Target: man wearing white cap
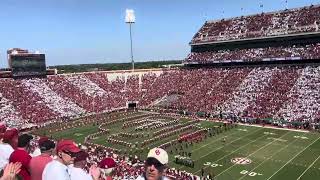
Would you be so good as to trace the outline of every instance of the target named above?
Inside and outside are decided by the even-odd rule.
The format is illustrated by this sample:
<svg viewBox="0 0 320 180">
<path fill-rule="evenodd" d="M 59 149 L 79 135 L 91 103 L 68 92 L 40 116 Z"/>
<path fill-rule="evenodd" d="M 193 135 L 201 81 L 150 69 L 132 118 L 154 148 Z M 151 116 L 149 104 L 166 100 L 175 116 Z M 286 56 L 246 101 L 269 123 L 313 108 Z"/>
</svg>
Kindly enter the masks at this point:
<svg viewBox="0 0 320 180">
<path fill-rule="evenodd" d="M 154 148 L 149 151 L 147 158 L 145 162 L 145 172 L 135 180 L 169 180 L 167 177 L 163 176 L 164 173 L 167 168 L 168 160 L 168 155 L 166 151 L 160 148 Z"/>
</svg>

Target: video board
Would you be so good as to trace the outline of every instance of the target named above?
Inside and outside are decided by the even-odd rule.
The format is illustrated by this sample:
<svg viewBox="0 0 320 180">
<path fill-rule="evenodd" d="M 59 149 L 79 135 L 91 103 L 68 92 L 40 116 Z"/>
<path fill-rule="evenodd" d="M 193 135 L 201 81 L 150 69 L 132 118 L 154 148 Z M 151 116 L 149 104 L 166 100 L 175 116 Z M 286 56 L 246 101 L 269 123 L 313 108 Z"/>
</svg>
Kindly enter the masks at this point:
<svg viewBox="0 0 320 180">
<path fill-rule="evenodd" d="M 13 77 L 26 76 L 39 76 L 46 75 L 46 71 L 45 54 L 11 54 L 10 57 L 12 72 Z"/>
</svg>

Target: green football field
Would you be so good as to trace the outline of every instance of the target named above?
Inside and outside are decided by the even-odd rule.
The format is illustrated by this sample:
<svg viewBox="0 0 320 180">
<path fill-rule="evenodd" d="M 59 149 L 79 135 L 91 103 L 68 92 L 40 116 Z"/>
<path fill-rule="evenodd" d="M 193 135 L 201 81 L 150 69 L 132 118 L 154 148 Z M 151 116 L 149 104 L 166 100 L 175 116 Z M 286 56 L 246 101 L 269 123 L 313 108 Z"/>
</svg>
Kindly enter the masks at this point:
<svg viewBox="0 0 320 180">
<path fill-rule="evenodd" d="M 188 146 L 184 143 L 172 146 L 167 149 L 170 161 L 169 166 L 172 168 L 183 170 L 200 176 L 203 171 L 204 175 L 211 174 L 217 180 L 238 180 L 242 179 L 263 180 L 291 180 L 295 179 L 308 180 L 313 180 L 320 179 L 320 134 L 305 132 L 299 132 L 280 129 L 276 129 L 239 125 L 238 127 L 225 130 L 222 125 L 221 131 L 216 131 L 212 137 L 208 137 L 202 141 Z M 142 141 L 154 137 L 152 134 L 162 128 L 141 130 L 135 130 L 136 126 L 123 129 L 122 124 L 127 121 L 123 117 L 119 117 L 120 122 L 104 127 L 110 129 L 110 134 L 96 137 L 92 142 L 119 149 L 124 153 L 132 155 L 137 155 L 141 158 L 144 159 L 148 151 L 148 149 L 177 138 L 179 134 L 174 134 L 168 137 L 160 139 L 142 148 L 130 148 L 117 144 L 106 142 L 106 139 L 112 135 L 122 132 L 134 134 L 140 133 L 139 137 L 134 137 L 130 138 L 124 137 L 115 137 L 116 139 L 135 144 L 139 147 Z M 83 142 L 85 136 L 94 133 L 98 131 L 98 126 L 94 124 L 88 124 L 84 126 L 52 133 L 50 135 L 57 139 L 62 138 L 70 138 L 74 139 L 79 143 Z M 189 152 L 196 165 L 192 168 L 174 163 L 174 156 L 182 151 L 178 150 L 182 146 L 184 152 Z M 218 129 L 221 123 L 203 121 L 199 123 L 195 123 L 196 128 L 207 128 Z M 175 120 L 168 117 L 159 117 L 152 119 L 161 122 L 169 122 Z M 178 123 L 172 124 L 184 126 L 193 120 L 188 119 L 180 119 Z M 183 131 L 182 133 L 190 133 L 195 129 Z M 135 121 L 144 121 L 139 116 Z"/>
</svg>

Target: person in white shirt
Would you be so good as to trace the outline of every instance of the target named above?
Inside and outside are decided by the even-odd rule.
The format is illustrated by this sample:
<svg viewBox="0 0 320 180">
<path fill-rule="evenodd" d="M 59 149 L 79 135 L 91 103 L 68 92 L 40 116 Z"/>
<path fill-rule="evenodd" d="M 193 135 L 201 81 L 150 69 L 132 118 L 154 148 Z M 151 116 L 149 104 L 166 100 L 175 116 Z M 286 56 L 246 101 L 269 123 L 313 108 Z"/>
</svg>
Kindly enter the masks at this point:
<svg viewBox="0 0 320 180">
<path fill-rule="evenodd" d="M 30 153 L 30 156 L 35 157 L 41 155 L 41 151 L 40 148 L 36 147 L 33 152 Z"/>
<path fill-rule="evenodd" d="M 81 152 L 76 153 L 73 166 L 71 164 L 69 167 L 71 180 L 98 180 L 100 175 L 101 174 L 95 174 L 97 175 L 93 176 L 87 173 L 84 169 L 87 162 L 88 161 L 86 161 L 89 156 L 89 154 L 83 151 L 79 151 Z M 91 170 L 93 167 L 90 168 L 90 169 Z M 97 170 L 98 172 L 100 171 L 98 170 Z"/>
<path fill-rule="evenodd" d="M 75 142 L 71 140 L 60 140 L 57 145 L 56 148 L 57 159 L 53 160 L 47 164 L 42 174 L 42 179 L 45 180 L 71 180 L 70 171 L 68 167 L 68 165 L 72 164 L 75 158 L 76 152 L 77 154 L 80 150 L 77 146 Z"/>
<path fill-rule="evenodd" d="M 0 171 L 8 164 L 10 155 L 11 155 L 14 150 L 10 144 L 6 143 L 7 136 L 4 132 L 4 134 L 0 134 Z"/>
<path fill-rule="evenodd" d="M 168 155 L 166 151 L 160 148 L 154 148 L 149 151 L 147 158 L 145 162 L 145 171 L 142 175 L 138 176 L 136 180 L 169 180 L 168 178 L 164 176 L 164 172 L 166 171 L 168 162 Z"/>
</svg>

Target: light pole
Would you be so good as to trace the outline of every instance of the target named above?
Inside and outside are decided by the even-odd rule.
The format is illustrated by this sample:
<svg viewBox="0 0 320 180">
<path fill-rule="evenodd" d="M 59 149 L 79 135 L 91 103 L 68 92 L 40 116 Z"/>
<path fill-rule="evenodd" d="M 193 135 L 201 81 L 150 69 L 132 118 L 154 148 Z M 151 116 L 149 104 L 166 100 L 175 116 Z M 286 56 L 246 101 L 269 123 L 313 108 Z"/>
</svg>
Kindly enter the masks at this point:
<svg viewBox="0 0 320 180">
<path fill-rule="evenodd" d="M 133 54 L 132 39 L 132 27 L 131 27 L 134 22 L 135 24 L 135 19 L 134 10 L 130 9 L 126 9 L 126 14 L 125 21 L 128 25 L 129 23 L 130 35 L 130 39 L 131 55 L 132 71 L 134 71 L 134 65 Z"/>
</svg>

